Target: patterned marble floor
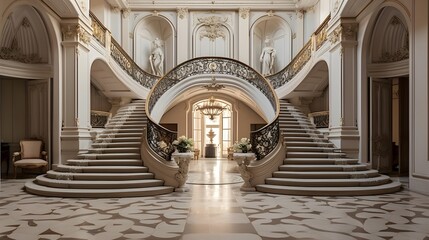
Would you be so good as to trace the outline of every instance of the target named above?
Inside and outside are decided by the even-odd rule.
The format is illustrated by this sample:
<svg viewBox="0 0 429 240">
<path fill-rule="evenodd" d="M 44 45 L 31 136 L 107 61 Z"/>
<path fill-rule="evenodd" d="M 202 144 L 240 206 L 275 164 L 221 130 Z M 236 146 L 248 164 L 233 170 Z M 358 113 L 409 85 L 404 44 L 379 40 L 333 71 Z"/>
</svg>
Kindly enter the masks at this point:
<svg viewBox="0 0 429 240">
<path fill-rule="evenodd" d="M 291 239 L 338 239 L 342 240 L 355 239 L 391 239 L 410 240 L 429 239 L 429 197 L 404 190 L 395 194 L 355 197 L 316 197 L 288 196 L 271 194 L 240 192 L 239 188 L 242 183 L 217 185 L 188 184 L 189 192 L 141 198 L 110 198 L 98 199 L 41 197 L 28 194 L 21 190 L 26 179 L 19 180 L 2 180 L 0 184 L 0 239 L 115 239 L 152 239 L 215 240 Z M 205 164 L 202 160 L 197 164 Z"/>
</svg>

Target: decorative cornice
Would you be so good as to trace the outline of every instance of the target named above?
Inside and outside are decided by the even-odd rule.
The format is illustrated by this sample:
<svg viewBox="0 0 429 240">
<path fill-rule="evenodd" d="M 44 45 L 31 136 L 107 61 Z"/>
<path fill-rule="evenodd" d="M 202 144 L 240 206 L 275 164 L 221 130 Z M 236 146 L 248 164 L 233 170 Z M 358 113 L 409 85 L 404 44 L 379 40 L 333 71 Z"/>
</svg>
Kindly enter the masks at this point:
<svg viewBox="0 0 429 240">
<path fill-rule="evenodd" d="M 239 14 L 242 19 L 244 19 L 248 18 L 250 12 L 250 8 L 239 8 Z"/>
<path fill-rule="evenodd" d="M 225 38 L 225 33 L 221 27 L 228 21 L 228 17 L 222 18 L 218 16 L 209 16 L 211 17 L 198 18 L 198 21 L 205 27 L 203 31 L 200 32 L 200 39 L 206 37 L 213 41 L 218 38 Z"/>
<path fill-rule="evenodd" d="M 117 6 L 112 6 L 111 4 L 111 10 L 115 13 L 119 13 L 121 10 L 121 8 Z"/>
<path fill-rule="evenodd" d="M 188 14 L 188 9 L 186 8 L 177 8 L 177 12 L 178 16 L 180 19 L 184 19 Z"/>
</svg>

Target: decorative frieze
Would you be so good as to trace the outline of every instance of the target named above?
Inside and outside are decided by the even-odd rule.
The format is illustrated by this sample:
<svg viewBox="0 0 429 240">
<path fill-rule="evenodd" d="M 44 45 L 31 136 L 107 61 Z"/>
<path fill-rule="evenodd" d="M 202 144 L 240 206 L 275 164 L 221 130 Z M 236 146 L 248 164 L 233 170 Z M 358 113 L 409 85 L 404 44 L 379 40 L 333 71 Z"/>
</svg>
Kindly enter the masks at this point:
<svg viewBox="0 0 429 240">
<path fill-rule="evenodd" d="M 178 16 L 180 19 L 184 19 L 188 14 L 188 9 L 186 8 L 177 8 L 177 12 Z"/>
<path fill-rule="evenodd" d="M 217 38 L 221 38 L 225 39 L 225 33 L 223 27 L 222 29 L 223 25 L 224 24 L 228 21 L 227 17 L 223 18 L 218 16 L 209 16 L 211 17 L 206 17 L 198 18 L 198 20 L 204 27 L 204 28 L 200 33 L 200 39 L 201 39 L 205 37 L 209 38 L 211 41 L 215 41 Z"/>
<path fill-rule="evenodd" d="M 240 8 L 239 10 L 239 14 L 242 19 L 247 19 L 249 15 L 250 11 L 250 8 Z"/>
</svg>

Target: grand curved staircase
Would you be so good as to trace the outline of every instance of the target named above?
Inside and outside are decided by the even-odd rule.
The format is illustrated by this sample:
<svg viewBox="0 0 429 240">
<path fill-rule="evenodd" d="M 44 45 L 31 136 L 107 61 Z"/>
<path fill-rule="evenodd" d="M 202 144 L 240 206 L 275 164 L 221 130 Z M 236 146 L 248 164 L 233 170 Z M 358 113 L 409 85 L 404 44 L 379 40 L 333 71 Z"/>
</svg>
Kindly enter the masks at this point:
<svg viewBox="0 0 429 240">
<path fill-rule="evenodd" d="M 328 195 L 332 196 L 347 195 L 368 195 L 390 193 L 400 190 L 401 184 L 398 182 L 392 182 L 388 176 L 380 175 L 377 170 L 370 170 L 366 164 L 360 164 L 358 159 L 347 158 L 346 154 L 341 152 L 327 139 L 321 134 L 302 112 L 286 101 L 280 101 L 280 128 L 283 133 L 284 138 L 287 148 L 287 154 L 285 159 L 278 171 L 274 172 L 272 177 L 266 179 L 265 184 L 257 185 L 256 188 L 258 191 L 270 193 L 300 195 Z"/>
<path fill-rule="evenodd" d="M 39 176 L 33 181 L 26 183 L 25 187 L 28 192 L 40 195 L 48 196 L 69 197 L 129 197 L 146 196 L 163 194 L 172 192 L 174 188 L 169 186 L 165 186 L 162 180 L 154 179 L 154 174 L 150 173 L 147 168 L 143 164 L 140 153 L 142 132 L 147 120 L 145 110 L 145 102 L 142 100 L 137 100 L 119 109 L 117 114 L 110 120 L 105 129 L 97 138 L 88 152 L 81 154 L 75 159 L 69 159 L 65 165 L 60 165 L 54 170 L 47 171 L 47 174 Z"/>
</svg>

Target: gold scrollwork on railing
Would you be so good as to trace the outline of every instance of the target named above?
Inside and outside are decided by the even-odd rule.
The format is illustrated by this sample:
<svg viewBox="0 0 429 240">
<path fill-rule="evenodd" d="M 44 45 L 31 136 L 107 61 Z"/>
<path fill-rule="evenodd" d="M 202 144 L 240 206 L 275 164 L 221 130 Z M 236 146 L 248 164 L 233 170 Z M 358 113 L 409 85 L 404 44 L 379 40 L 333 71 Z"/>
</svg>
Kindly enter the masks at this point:
<svg viewBox="0 0 429 240">
<path fill-rule="evenodd" d="M 327 33 L 328 23 L 330 19 L 329 17 L 324 20 L 324 21 L 318 28 L 314 33 L 315 39 L 315 43 L 316 51 L 324 44 L 327 39 Z"/>
<path fill-rule="evenodd" d="M 103 25 L 96 17 L 94 14 L 90 13 L 91 21 L 92 19 L 91 26 L 93 29 L 93 35 L 96 39 L 98 41 L 104 46 L 106 47 L 106 32 L 107 30 Z"/>
</svg>

